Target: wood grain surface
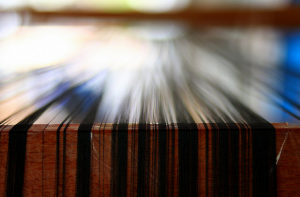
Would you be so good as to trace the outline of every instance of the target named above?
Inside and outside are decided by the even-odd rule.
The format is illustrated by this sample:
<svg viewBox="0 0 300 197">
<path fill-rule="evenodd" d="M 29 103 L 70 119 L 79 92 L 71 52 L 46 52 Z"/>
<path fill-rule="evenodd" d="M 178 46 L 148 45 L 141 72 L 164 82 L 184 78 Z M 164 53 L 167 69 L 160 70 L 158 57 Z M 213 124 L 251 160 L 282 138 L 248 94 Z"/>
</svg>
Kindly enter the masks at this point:
<svg viewBox="0 0 300 197">
<path fill-rule="evenodd" d="M 28 132 L 27 139 L 24 190 L 23 192 L 25 196 L 55 196 L 56 188 L 56 180 L 58 180 L 59 192 L 62 192 L 63 181 L 65 181 L 65 186 L 64 191 L 66 196 L 75 196 L 76 176 L 77 131 L 78 125 L 72 125 L 68 127 L 66 134 L 65 180 L 63 180 L 62 172 L 63 160 L 63 132 L 60 132 L 59 167 L 59 177 L 56 177 L 56 131 L 59 125 L 33 125 Z M 290 125 L 286 123 L 276 123 L 272 125 L 276 128 L 276 138 L 277 155 L 280 155 L 277 165 L 277 186 L 278 196 L 300 196 L 300 125 Z M 92 196 L 107 196 L 110 194 L 111 174 L 111 134 L 112 124 L 103 125 L 95 124 L 92 131 L 91 193 Z M 138 143 L 137 132 L 133 125 L 129 125 L 128 136 L 128 168 L 127 172 L 128 176 L 127 185 L 127 196 L 131 196 L 137 189 L 137 159 L 132 156 L 137 154 L 137 149 L 132 148 Z M 9 131 L 12 126 L 8 126 L 1 131 L 0 146 L 0 194 L 5 194 L 5 177 L 7 166 L 8 138 Z M 203 124 L 198 124 L 198 128 L 200 133 L 198 151 L 199 157 L 199 161 L 198 165 L 199 169 L 205 169 L 205 148 L 206 144 L 205 137 L 205 129 Z M 200 173 L 198 181 L 199 194 L 205 194 L 206 184 L 211 184 L 209 176 L 207 182 L 205 173 Z M 174 171 L 178 172 L 178 148 L 175 151 Z M 174 176 L 172 181 L 168 181 L 176 186 L 178 182 L 177 176 Z M 152 135 L 150 144 L 153 148 L 155 143 Z M 177 130 L 175 130 L 175 139 L 178 138 Z M 151 130 L 155 129 L 155 125 L 151 125 Z M 208 168 L 210 176 L 212 168 Z M 134 155 L 131 151 L 136 151 Z M 150 163 L 154 161 L 152 157 Z M 150 183 L 150 187 L 155 186 Z M 171 140 L 169 145 L 172 146 Z M 175 147 L 179 147 L 176 143 Z M 152 174 L 153 178 L 156 174 Z M 207 194 L 211 194 L 210 190 Z M 171 176 L 167 178 L 170 180 Z"/>
</svg>

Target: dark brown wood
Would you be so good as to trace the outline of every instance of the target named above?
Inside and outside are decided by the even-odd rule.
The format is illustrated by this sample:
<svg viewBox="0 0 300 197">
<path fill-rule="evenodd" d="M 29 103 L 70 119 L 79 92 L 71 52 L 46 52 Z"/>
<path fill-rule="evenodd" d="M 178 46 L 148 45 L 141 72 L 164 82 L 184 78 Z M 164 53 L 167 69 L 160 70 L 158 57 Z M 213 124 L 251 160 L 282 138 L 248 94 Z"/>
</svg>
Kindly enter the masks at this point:
<svg viewBox="0 0 300 197">
<path fill-rule="evenodd" d="M 296 27 L 300 27 L 300 6 L 287 7 L 272 9 L 260 8 L 242 8 L 206 9 L 197 10 L 193 9 L 184 10 L 179 12 L 159 13 L 143 13 L 137 12 L 115 13 L 94 12 L 80 11 L 69 11 L 41 12 L 29 9 L 21 10 L 19 12 L 30 14 L 35 21 L 46 21 L 50 18 L 58 17 L 61 18 L 88 18 L 111 19 L 120 19 L 123 21 L 138 21 L 142 20 L 161 21 L 165 20 L 170 21 L 184 22 L 190 24 L 198 26 L 241 26 L 245 27 L 254 26 L 266 26 L 286 28 Z"/>
<path fill-rule="evenodd" d="M 56 131 L 59 125 L 33 125 L 28 132 L 26 154 L 25 172 L 24 193 L 25 196 L 55 196 L 56 173 L 55 169 L 56 159 Z M 276 129 L 276 143 L 277 155 L 280 155 L 277 166 L 277 176 L 278 196 L 300 196 L 300 125 L 292 125 L 285 123 L 277 123 L 273 124 Z M 110 192 L 111 160 L 111 138 L 112 124 L 101 125 L 95 124 L 92 130 L 92 148 L 91 192 L 92 196 L 109 196 Z M 66 139 L 66 175 L 65 196 L 75 196 L 76 174 L 77 138 L 77 131 L 78 125 L 72 125 L 68 127 Z M 133 176 L 128 178 L 127 196 L 130 196 L 130 192 L 135 192 L 137 189 L 137 180 L 135 180 L 133 185 L 129 183 L 130 178 L 137 177 L 137 161 L 132 155 L 137 155 L 137 151 L 133 154 L 131 147 L 138 142 L 138 133 L 134 133 L 133 125 L 130 125 L 128 132 L 128 169 L 127 174 Z M 0 146 L 0 194 L 5 194 L 5 175 L 7 167 L 8 134 L 12 126 L 8 126 L 1 131 Z M 198 128 L 200 133 L 199 142 L 199 169 L 205 169 L 205 130 L 203 124 L 198 124 Z M 60 176 L 58 177 L 60 186 L 59 190 L 61 193 L 62 187 L 62 180 L 63 136 L 61 131 L 60 140 Z M 206 184 L 210 185 L 212 183 L 206 181 L 205 173 L 200 173 L 199 182 L 199 194 L 205 194 Z M 178 171 L 178 145 L 176 142 L 175 147 L 175 159 L 174 172 Z M 151 137 L 150 147 L 155 147 L 153 137 Z M 176 175 L 173 181 L 175 186 L 179 183 Z M 178 133 L 175 129 L 175 139 L 178 139 Z M 151 130 L 156 129 L 153 123 Z M 209 168 L 209 176 L 212 169 Z M 169 145 L 172 145 L 170 140 Z"/>
<path fill-rule="evenodd" d="M 300 182 L 300 125 L 291 125 L 287 124 L 274 124 L 276 131 L 276 145 L 278 162 L 277 165 L 277 186 L 278 196 L 300 196 L 300 186 L 299 188 Z M 280 153 L 280 158 L 279 156 Z"/>
</svg>

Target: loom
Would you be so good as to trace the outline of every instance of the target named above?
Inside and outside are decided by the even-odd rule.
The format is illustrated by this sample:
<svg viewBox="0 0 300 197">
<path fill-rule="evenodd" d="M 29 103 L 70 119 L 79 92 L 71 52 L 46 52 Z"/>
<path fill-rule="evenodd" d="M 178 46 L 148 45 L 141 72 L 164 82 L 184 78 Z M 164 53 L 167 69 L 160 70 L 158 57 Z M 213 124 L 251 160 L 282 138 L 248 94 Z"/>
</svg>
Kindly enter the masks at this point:
<svg viewBox="0 0 300 197">
<path fill-rule="evenodd" d="M 49 65 L 47 55 L 32 64 L 47 64 L 41 68 L 37 66 L 19 73 L 3 75 L 1 83 L 1 110 L 8 110 L 1 113 L 0 159 L 0 193 L 7 196 L 297 196 L 300 192 L 300 174 L 298 157 L 299 101 L 296 97 L 299 74 L 297 70 L 263 66 L 264 61 L 251 61 L 243 56 L 242 52 L 227 44 L 233 34 L 228 30 L 220 29 L 210 26 L 244 27 L 265 25 L 279 27 L 294 27 L 299 25 L 298 8 L 291 8 L 280 10 L 249 10 L 245 12 L 231 10 L 217 11 L 190 11 L 166 14 L 145 14 L 139 13 L 117 14 L 74 12 L 41 12 L 30 10 L 20 10 L 21 16 L 32 16 L 30 24 L 21 28 L 17 36 L 32 35 L 39 44 L 39 37 L 53 26 L 63 26 L 69 23 L 77 28 L 67 30 L 62 38 L 71 37 L 70 43 L 84 35 L 84 39 L 71 47 L 78 50 L 64 56 L 64 50 L 58 51 L 63 55 Z M 294 86 L 280 87 L 283 74 L 294 81 Z M 139 23 L 132 23 L 132 19 L 155 20 L 149 26 Z M 266 107 L 274 113 L 269 118 L 260 108 Z M 112 18 L 120 20 L 97 21 L 101 18 Z M 33 97 L 25 97 L 31 91 L 35 93 Z M 251 20 L 257 14 L 261 20 Z M 284 118 L 280 119 L 276 113 L 281 114 Z M 56 38 L 49 37 L 52 43 Z M 128 30 L 123 32 L 124 25 Z M 63 44 L 55 49 L 63 48 Z M 240 34 L 248 32 L 241 30 Z"/>
</svg>

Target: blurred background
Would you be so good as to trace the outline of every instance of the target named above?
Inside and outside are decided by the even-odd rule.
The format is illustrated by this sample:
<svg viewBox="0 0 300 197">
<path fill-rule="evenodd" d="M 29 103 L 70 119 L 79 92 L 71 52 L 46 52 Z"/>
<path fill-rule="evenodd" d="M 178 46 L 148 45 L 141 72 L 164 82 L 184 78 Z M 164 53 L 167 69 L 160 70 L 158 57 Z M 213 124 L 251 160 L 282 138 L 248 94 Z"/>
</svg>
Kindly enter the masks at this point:
<svg viewBox="0 0 300 197">
<path fill-rule="evenodd" d="M 159 12 L 176 11 L 185 9 L 189 7 L 194 9 L 201 8 L 213 9 L 226 7 L 229 8 L 247 8 L 251 7 L 264 8 L 276 8 L 289 5 L 296 4 L 300 2 L 299 0 L 8 0 L 0 0 L 0 7 L 3 9 L 30 8 L 41 11 L 56 11 L 60 10 L 91 11 L 114 12 L 129 12 L 134 10 L 144 12 Z"/>
<path fill-rule="evenodd" d="M 299 0 L 0 0 L 0 103 L 1 119 L 5 118 L 26 105 L 31 105 L 36 98 L 43 92 L 50 90 L 68 79 L 72 84 L 89 77 L 98 70 L 107 71 L 123 70 L 129 71 L 154 58 L 157 51 L 162 49 L 150 43 L 169 41 L 192 34 L 200 37 L 204 52 L 200 61 L 198 53 L 192 57 L 196 64 L 206 64 L 216 68 L 215 73 L 219 75 L 226 75 L 226 61 L 236 64 L 247 64 L 244 74 L 262 77 L 270 88 L 262 94 L 257 92 L 257 84 L 246 82 L 242 75 L 232 80 L 232 76 L 228 74 L 231 86 L 243 86 L 239 89 L 242 99 L 258 113 L 271 122 L 297 122 L 287 111 L 299 114 L 297 106 L 299 102 L 300 44 L 300 30 L 294 24 L 292 28 L 283 26 L 290 21 L 279 20 L 285 17 L 289 19 L 300 20 L 299 15 L 294 14 L 298 7 Z M 231 24 L 219 26 L 215 24 L 195 27 L 187 22 L 191 16 L 186 17 L 190 12 L 195 14 L 204 12 L 209 14 L 207 20 L 213 20 L 216 16 L 220 22 L 220 14 L 225 12 L 224 23 Z M 149 14 L 146 21 L 134 20 L 142 13 Z M 130 16 L 132 21 L 123 22 L 122 17 Z M 237 12 L 250 21 L 235 17 Z M 263 69 L 261 76 L 257 72 L 256 65 Z M 151 16 L 155 18 L 157 14 L 162 14 L 158 20 L 152 21 Z M 172 16 L 188 20 L 172 20 Z M 260 25 L 267 20 L 271 21 L 269 25 Z M 259 25 L 248 26 L 240 24 L 254 23 Z M 285 14 L 276 16 L 274 10 Z M 112 18 L 104 13 L 114 14 Z M 277 28 L 275 21 L 281 22 Z M 251 10 L 250 16 L 247 15 L 247 10 Z M 207 19 L 201 18 L 202 24 Z M 167 14 L 179 13 L 177 16 Z M 233 25 L 237 20 L 239 25 Z M 190 20 L 198 21 L 195 17 Z M 191 51 L 198 51 L 195 47 Z M 256 12 L 260 13 L 255 17 Z M 224 68 L 220 69 L 221 64 Z"/>
</svg>

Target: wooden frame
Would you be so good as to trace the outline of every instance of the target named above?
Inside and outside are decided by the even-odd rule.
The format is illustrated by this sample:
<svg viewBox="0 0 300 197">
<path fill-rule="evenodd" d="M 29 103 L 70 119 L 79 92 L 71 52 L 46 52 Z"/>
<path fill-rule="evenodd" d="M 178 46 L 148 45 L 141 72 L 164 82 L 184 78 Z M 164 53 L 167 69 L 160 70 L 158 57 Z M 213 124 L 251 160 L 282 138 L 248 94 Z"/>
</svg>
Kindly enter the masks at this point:
<svg viewBox="0 0 300 197">
<path fill-rule="evenodd" d="M 44 22 L 51 18 L 57 17 L 58 18 L 78 18 L 111 19 L 119 19 L 123 21 L 138 21 L 142 20 L 161 21 L 173 21 L 182 22 L 197 26 L 222 26 L 226 27 L 235 26 L 241 26 L 245 27 L 254 26 L 267 26 L 283 28 L 292 28 L 300 26 L 300 7 L 292 6 L 290 7 L 276 8 L 272 9 L 264 8 L 261 9 L 257 8 L 247 8 L 203 9 L 202 10 L 188 9 L 182 11 L 166 13 L 145 13 L 137 12 L 115 13 L 94 12 L 80 11 L 57 11 L 49 12 L 51 11 L 43 12 L 37 11 L 30 9 L 22 9 L 17 11 L 21 13 L 30 15 L 34 21 Z"/>
</svg>

